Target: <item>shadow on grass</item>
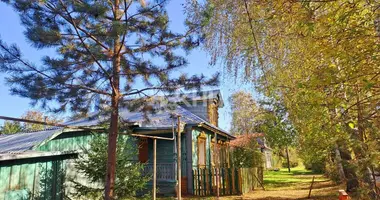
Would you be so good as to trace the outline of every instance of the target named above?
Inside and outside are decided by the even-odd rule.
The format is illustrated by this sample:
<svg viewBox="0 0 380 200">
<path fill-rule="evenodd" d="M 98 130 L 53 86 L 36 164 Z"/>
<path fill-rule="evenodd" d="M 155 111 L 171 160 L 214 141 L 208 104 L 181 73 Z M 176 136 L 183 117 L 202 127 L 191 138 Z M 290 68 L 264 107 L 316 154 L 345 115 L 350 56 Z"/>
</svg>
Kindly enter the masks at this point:
<svg viewBox="0 0 380 200">
<path fill-rule="evenodd" d="M 268 197 L 259 198 L 255 198 L 237 197 L 231 198 L 231 200 L 290 200 L 295 198 L 282 197 L 274 196 L 266 196 Z M 298 198 L 296 199 L 303 200 L 309 199 L 318 200 L 335 200 L 339 197 L 338 196 L 324 195 L 320 195 L 316 196 L 311 196 L 311 198 L 306 197 L 302 198 Z"/>
</svg>

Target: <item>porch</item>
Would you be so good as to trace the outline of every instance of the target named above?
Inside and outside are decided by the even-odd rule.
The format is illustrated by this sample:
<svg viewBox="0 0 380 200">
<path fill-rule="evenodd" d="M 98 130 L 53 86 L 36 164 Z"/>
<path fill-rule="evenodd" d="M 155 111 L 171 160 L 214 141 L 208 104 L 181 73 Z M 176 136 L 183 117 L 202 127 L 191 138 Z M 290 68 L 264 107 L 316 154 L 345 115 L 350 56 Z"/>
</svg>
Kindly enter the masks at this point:
<svg viewBox="0 0 380 200">
<path fill-rule="evenodd" d="M 176 163 L 172 162 L 173 163 L 157 163 L 156 168 L 157 172 L 156 175 L 157 181 L 176 181 Z M 143 172 L 144 175 L 149 175 L 153 174 L 153 163 L 148 163 L 146 164 L 145 164 Z"/>
</svg>

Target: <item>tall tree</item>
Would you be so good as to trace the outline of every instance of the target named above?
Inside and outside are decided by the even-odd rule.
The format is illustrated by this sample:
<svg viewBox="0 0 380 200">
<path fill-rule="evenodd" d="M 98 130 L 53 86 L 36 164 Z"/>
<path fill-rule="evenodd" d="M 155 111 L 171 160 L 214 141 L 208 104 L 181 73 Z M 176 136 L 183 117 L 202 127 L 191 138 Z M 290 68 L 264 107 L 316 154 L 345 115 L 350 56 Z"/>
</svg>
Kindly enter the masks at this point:
<svg viewBox="0 0 380 200">
<path fill-rule="evenodd" d="M 263 118 L 263 122 L 258 129 L 265 133 L 268 142 L 272 148 L 278 151 L 285 151 L 286 158 L 287 162 L 288 171 L 289 173 L 291 169 L 289 154 L 289 148 L 296 146 L 298 141 L 298 134 L 291 120 L 289 119 L 287 110 L 279 101 L 275 102 L 267 101 L 261 103 L 265 106 L 265 112 L 262 117 Z"/>
<path fill-rule="evenodd" d="M 236 135 L 247 134 L 252 133 L 258 131 L 258 127 L 262 121 L 263 111 L 255 101 L 250 93 L 242 91 L 239 91 L 231 95 L 230 100 L 232 116 L 231 127 L 231 132 Z"/>
<path fill-rule="evenodd" d="M 357 178 L 362 188 L 367 190 L 361 194 L 368 195 L 373 188 L 371 183 L 368 179 L 368 169 L 372 166 L 378 166 L 379 155 L 374 152 L 378 145 L 379 128 L 377 121 L 379 114 L 378 104 L 380 95 L 379 84 L 379 26 L 379 2 L 362 0 L 348 1 L 341 0 L 333 1 L 303 1 L 275 0 L 257 1 L 209 0 L 202 4 L 197 1 L 189 1 L 188 8 L 190 19 L 205 22 L 202 31 L 206 36 L 205 46 L 211 53 L 214 63 L 219 60 L 224 61 L 226 68 L 237 74 L 243 74 L 247 80 L 253 80 L 259 90 L 265 95 L 281 101 L 286 108 L 292 121 L 300 136 L 300 147 L 311 155 L 316 156 L 322 155 L 326 157 L 344 141 L 352 147 L 347 149 L 353 156 L 349 163 L 355 165 L 346 167 L 355 170 L 355 175 L 350 177 Z"/>
<path fill-rule="evenodd" d="M 24 129 L 23 128 L 20 122 L 4 121 L 3 127 L 2 125 L 0 128 L 0 134 L 13 134 L 19 132 L 20 132 Z"/>
<path fill-rule="evenodd" d="M 42 122 L 51 123 L 57 123 L 63 121 L 53 116 L 43 115 L 45 114 L 41 112 L 36 110 L 29 110 L 23 114 L 21 118 L 24 119 Z M 44 129 L 45 125 L 29 123 L 23 123 L 23 129 L 26 130 L 40 130 Z"/>
<path fill-rule="evenodd" d="M 87 113 L 99 98 L 110 115 L 108 141 L 108 155 L 105 191 L 105 199 L 113 199 L 115 183 L 116 145 L 119 125 L 119 107 L 121 103 L 129 104 L 123 100 L 133 97 L 144 97 L 160 91 L 171 93 L 182 87 L 186 89 L 199 89 L 203 85 L 217 85 L 218 74 L 209 79 L 202 75 L 189 77 L 185 74 L 175 76 L 172 72 L 181 67 L 186 66 L 187 62 L 185 58 L 179 54 L 179 50 L 189 51 L 198 44 L 198 38 L 191 34 L 197 30 L 198 24 L 188 23 L 185 33 L 176 33 L 169 30 L 169 19 L 165 7 L 167 0 L 159 0 L 148 3 L 136 0 L 90 1 L 56 0 L 5 0 L 4 2 L 12 6 L 20 15 L 22 23 L 26 29 L 25 34 L 28 40 L 36 49 L 51 48 L 56 50 L 57 56 L 48 55 L 42 58 L 42 65 L 36 65 L 24 59 L 19 49 L 14 45 L 9 46 L 1 42 L 0 70 L 9 73 L 7 81 L 11 86 L 12 94 L 30 98 L 34 104 L 40 103 L 44 108 L 50 108 L 54 111 L 66 111 Z M 60 106 L 56 108 L 48 107 L 48 102 L 57 102 Z"/>
</svg>

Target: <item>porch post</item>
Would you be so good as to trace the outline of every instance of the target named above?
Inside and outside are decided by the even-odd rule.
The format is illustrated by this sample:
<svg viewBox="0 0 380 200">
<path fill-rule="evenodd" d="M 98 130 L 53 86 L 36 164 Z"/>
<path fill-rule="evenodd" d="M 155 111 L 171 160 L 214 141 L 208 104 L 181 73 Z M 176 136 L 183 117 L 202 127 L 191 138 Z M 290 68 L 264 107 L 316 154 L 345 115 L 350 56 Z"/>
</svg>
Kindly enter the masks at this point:
<svg viewBox="0 0 380 200">
<path fill-rule="evenodd" d="M 178 116 L 178 130 L 177 147 L 178 147 L 177 154 L 177 158 L 178 165 L 177 163 L 178 179 L 178 200 L 181 200 L 181 133 L 180 120 L 180 116 Z"/>
<path fill-rule="evenodd" d="M 217 143 L 218 145 L 217 138 L 217 134 L 215 131 L 215 139 L 214 154 L 219 156 L 214 157 L 218 159 L 217 161 L 215 158 L 216 172 L 216 185 L 217 199 L 219 199 L 219 161 L 220 163 L 219 155 L 219 151 L 217 151 Z"/>
<path fill-rule="evenodd" d="M 187 177 L 187 192 L 193 194 L 193 176 L 192 172 L 193 168 L 192 163 L 192 157 L 193 153 L 192 146 L 192 130 L 191 126 L 187 126 L 189 127 L 186 127 L 186 153 L 187 151 L 186 155 L 187 159 L 186 158 L 187 166 L 186 164 L 187 173 L 186 171 Z"/>
<path fill-rule="evenodd" d="M 154 147 L 153 158 L 153 200 L 156 200 L 156 155 L 157 143 L 157 139 L 152 140 L 154 141 L 153 146 L 154 146 L 153 149 Z"/>
</svg>

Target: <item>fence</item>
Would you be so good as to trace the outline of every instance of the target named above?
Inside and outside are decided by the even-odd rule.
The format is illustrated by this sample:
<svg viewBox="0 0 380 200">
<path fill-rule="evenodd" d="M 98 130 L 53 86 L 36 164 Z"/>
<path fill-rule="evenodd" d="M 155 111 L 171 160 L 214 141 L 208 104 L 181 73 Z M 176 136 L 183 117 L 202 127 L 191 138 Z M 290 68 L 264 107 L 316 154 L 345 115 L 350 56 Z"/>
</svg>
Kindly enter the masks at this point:
<svg viewBox="0 0 380 200">
<path fill-rule="evenodd" d="M 175 174 L 176 170 L 175 163 L 157 163 L 156 167 L 157 171 L 156 177 L 157 175 L 157 180 L 175 180 Z M 153 164 L 149 163 L 145 165 L 144 168 L 143 174 L 145 175 L 149 175 L 153 174 Z"/>
<path fill-rule="evenodd" d="M 197 196 L 208 196 L 217 194 L 217 184 L 218 182 L 219 195 L 228 195 L 243 194 L 251 191 L 259 185 L 258 181 L 263 182 L 262 174 L 263 168 L 198 168 L 193 170 L 193 194 Z"/>
</svg>

